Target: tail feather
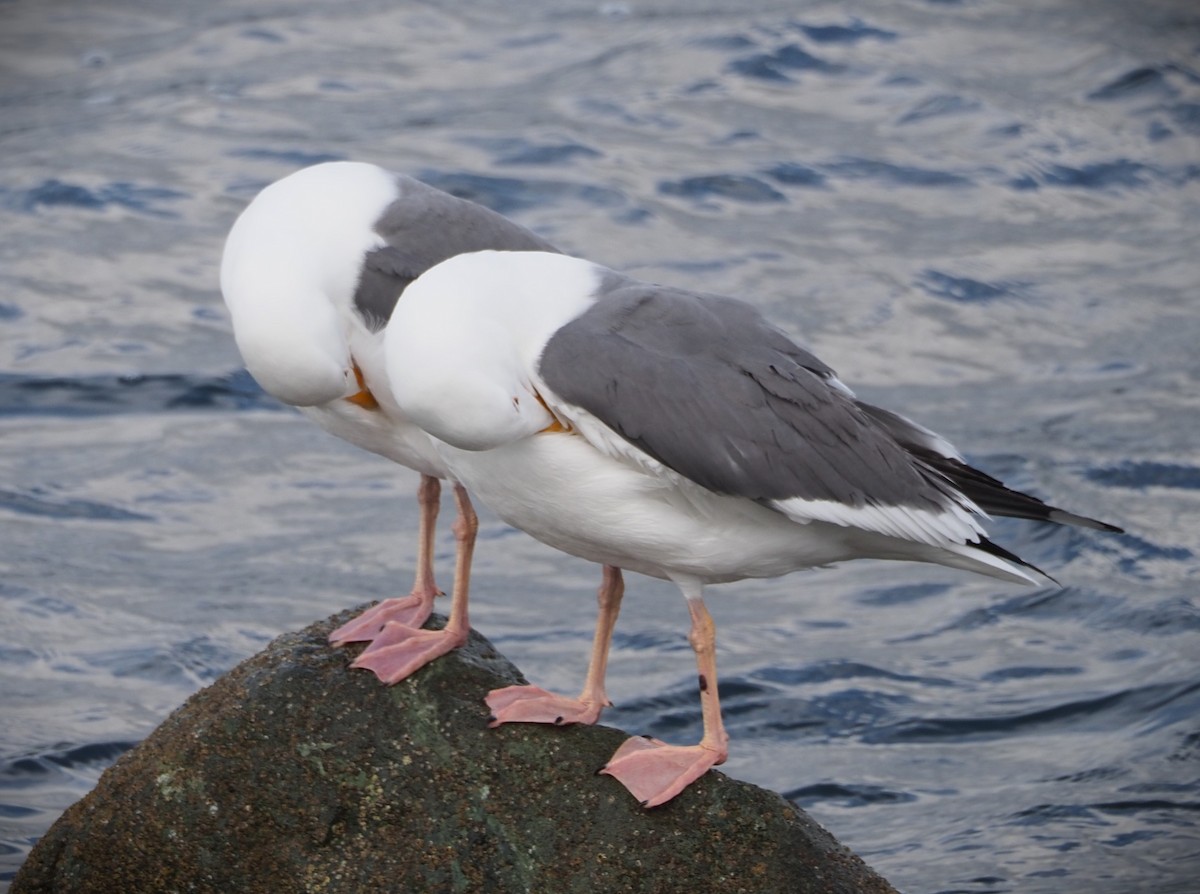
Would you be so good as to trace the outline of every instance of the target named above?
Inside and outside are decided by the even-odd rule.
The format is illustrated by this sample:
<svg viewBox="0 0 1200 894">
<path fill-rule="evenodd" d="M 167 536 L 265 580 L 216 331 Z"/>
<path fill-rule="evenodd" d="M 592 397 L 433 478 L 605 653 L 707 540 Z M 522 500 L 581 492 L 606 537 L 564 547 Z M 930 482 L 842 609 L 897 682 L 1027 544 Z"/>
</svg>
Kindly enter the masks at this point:
<svg viewBox="0 0 1200 894">
<path fill-rule="evenodd" d="M 992 515 L 1072 525 L 1113 533 L 1124 533 L 1123 529 L 1105 522 L 1054 507 L 1034 496 L 1007 487 L 1002 482 L 967 464 L 948 442 L 940 436 L 902 416 L 859 401 L 859 408 L 887 430 L 895 440 L 920 462 L 949 481 L 984 511 Z"/>
<path fill-rule="evenodd" d="M 1048 504 L 1034 496 L 1008 487 L 998 480 L 959 460 L 938 455 L 928 451 L 913 451 L 922 461 L 942 474 L 986 512 L 993 515 L 1079 526 L 1112 533 L 1123 533 L 1123 529 L 1102 521 L 1070 512 Z"/>
</svg>

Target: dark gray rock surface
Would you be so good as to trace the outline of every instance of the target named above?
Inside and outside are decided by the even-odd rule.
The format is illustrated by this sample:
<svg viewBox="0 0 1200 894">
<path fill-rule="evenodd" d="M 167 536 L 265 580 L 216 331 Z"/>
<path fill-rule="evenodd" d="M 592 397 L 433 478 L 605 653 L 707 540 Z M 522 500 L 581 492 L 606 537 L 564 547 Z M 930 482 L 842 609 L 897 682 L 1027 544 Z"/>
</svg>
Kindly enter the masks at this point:
<svg viewBox="0 0 1200 894">
<path fill-rule="evenodd" d="M 283 894 L 290 892 L 589 892 L 893 892 L 892 888 L 808 817 L 775 794 L 712 772 L 667 805 L 645 812 L 613 778 L 594 775 L 627 735 L 613 728 L 511 725 L 488 731 L 483 697 L 490 689 L 525 680 L 485 639 L 474 632 L 468 645 L 393 687 L 383 687 L 371 673 L 346 668 L 357 649 L 333 649 L 325 637 L 349 612 L 278 639 L 185 703 L 141 744 L 121 757 L 90 794 L 69 809 L 39 842 L 13 882 L 12 894 L 199 892 Z"/>
</svg>

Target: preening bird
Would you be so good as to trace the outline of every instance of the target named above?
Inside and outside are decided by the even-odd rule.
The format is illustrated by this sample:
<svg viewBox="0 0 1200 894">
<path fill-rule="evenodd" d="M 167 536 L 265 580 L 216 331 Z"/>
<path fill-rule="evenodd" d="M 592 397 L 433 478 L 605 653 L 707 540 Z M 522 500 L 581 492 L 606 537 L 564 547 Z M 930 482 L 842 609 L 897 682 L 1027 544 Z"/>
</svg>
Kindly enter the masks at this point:
<svg viewBox="0 0 1200 894">
<path fill-rule="evenodd" d="M 382 360 L 396 409 L 432 438 L 448 472 L 508 523 L 563 551 L 605 565 L 672 580 L 686 598 L 698 671 L 704 733 L 698 745 L 672 745 L 636 736 L 622 745 L 604 769 L 648 807 L 666 802 L 727 756 L 728 742 L 719 707 L 714 625 L 702 599 L 705 586 L 865 558 L 919 561 L 955 567 L 1009 581 L 1033 583 L 1038 570 L 986 538 L 982 523 L 991 514 L 1117 531 L 1114 526 L 1049 506 L 971 467 L 946 439 L 893 412 L 859 401 L 828 366 L 741 301 L 640 282 L 586 261 L 546 252 L 483 251 L 456 256 L 428 270 L 409 285 L 386 327 Z M 494 722 L 586 720 L 559 714 L 559 697 L 535 687 L 511 687 L 488 694 Z M 603 694 L 604 664 L 620 598 L 619 577 L 601 608 L 585 692 Z"/>
<path fill-rule="evenodd" d="M 221 288 L 232 318 L 235 338 L 248 370 L 268 394 L 296 407 L 330 433 L 419 472 L 420 525 L 414 586 L 406 597 L 387 599 L 331 634 L 332 642 L 368 641 L 372 645 L 354 664 L 374 670 L 384 682 L 395 682 L 464 641 L 468 632 L 467 595 L 476 521 L 466 490 L 454 487 L 459 513 L 454 529 L 458 543 L 452 614 L 444 631 L 421 631 L 437 593 L 432 559 L 441 480 L 449 471 L 426 433 L 412 424 L 391 395 L 384 368 L 383 331 L 397 301 L 408 286 L 428 268 L 459 253 L 488 249 L 556 251 L 549 243 L 498 214 L 408 177 L 365 163 L 333 162 L 302 169 L 264 188 L 237 219 L 227 238 L 221 266 Z M 619 571 L 605 574 L 605 589 L 620 585 Z"/>
</svg>

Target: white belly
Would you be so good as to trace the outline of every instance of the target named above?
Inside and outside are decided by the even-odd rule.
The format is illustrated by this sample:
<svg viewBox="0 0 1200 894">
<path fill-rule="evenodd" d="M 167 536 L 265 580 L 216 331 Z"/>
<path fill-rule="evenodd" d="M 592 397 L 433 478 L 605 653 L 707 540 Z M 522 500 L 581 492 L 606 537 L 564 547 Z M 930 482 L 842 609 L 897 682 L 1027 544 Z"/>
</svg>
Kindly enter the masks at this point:
<svg viewBox="0 0 1200 894">
<path fill-rule="evenodd" d="M 470 452 L 439 444 L 452 474 L 504 520 L 549 545 L 585 559 L 667 579 L 694 578 L 709 584 L 751 577 L 771 577 L 869 554 L 874 540 L 881 540 L 881 557 L 891 551 L 892 539 L 822 522 L 800 524 L 746 499 L 713 494 L 688 481 L 671 481 L 599 453 L 578 435 L 542 434 L 488 451 Z"/>
</svg>

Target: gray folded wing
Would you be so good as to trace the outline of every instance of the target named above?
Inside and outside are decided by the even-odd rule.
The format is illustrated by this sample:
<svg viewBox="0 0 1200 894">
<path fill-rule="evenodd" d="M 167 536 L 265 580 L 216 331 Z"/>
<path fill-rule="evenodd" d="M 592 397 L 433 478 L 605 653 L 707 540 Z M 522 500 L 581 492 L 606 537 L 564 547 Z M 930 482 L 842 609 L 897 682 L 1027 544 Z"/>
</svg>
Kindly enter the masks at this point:
<svg viewBox="0 0 1200 894">
<path fill-rule="evenodd" d="M 685 477 L 710 490 L 767 503 L 795 499 L 836 502 L 849 506 L 899 506 L 939 511 L 960 500 L 951 482 L 910 453 L 837 382 L 831 369 L 770 324 L 751 305 L 732 299 L 649 285 L 609 274 L 595 305 L 549 338 L 538 369 L 548 387 L 560 398 L 591 413 L 637 447 Z"/>
<path fill-rule="evenodd" d="M 530 231 L 483 206 L 451 195 L 407 176 L 396 175 L 398 194 L 375 225 L 375 230 L 388 244 L 366 254 L 354 298 L 354 305 L 372 331 L 379 331 L 385 326 L 399 297 L 412 281 L 433 266 L 458 254 L 486 250 L 558 252 L 556 248 Z"/>
</svg>

